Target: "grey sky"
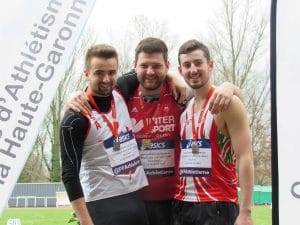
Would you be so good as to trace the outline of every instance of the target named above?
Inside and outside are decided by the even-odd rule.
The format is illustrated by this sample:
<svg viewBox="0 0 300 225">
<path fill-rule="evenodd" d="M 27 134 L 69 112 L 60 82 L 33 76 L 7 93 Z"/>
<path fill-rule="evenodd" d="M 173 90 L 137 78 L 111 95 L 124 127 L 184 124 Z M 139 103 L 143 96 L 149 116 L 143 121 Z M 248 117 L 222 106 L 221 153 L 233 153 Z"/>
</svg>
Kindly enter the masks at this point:
<svg viewBox="0 0 300 225">
<path fill-rule="evenodd" d="M 100 1 L 98 0 L 88 22 L 88 26 L 92 26 L 100 33 L 107 33 L 107 31 L 120 31 L 128 29 L 128 27 L 132 26 L 132 20 L 135 15 L 143 15 L 152 20 L 158 20 L 163 22 L 167 22 L 172 34 L 177 34 L 181 41 L 191 37 L 200 31 L 204 32 L 207 28 L 206 24 L 207 20 L 212 14 L 212 9 L 216 7 L 222 0 L 206 1 L 208 0 L 187 0 L 183 2 L 178 0 L 169 1 L 159 0 L 144 1 L 138 0 L 118 1 L 120 0 Z"/>
</svg>

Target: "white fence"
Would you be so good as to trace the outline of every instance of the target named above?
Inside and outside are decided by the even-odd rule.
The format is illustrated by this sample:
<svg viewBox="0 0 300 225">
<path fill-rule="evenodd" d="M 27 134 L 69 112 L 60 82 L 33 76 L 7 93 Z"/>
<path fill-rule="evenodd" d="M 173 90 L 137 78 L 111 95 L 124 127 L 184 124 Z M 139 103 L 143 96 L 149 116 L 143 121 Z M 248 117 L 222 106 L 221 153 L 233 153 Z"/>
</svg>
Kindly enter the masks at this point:
<svg viewBox="0 0 300 225">
<path fill-rule="evenodd" d="M 7 205 L 9 207 L 14 207 L 19 208 L 26 207 L 24 208 L 33 207 L 52 207 L 56 206 L 56 201 L 57 201 L 55 197 L 45 197 L 27 196 L 19 196 L 15 197 L 11 197 Z"/>
<path fill-rule="evenodd" d="M 18 207 L 16 208 L 29 207 L 53 207 L 66 206 L 70 205 L 67 195 L 66 195 L 64 187 L 62 183 L 28 183 L 24 184 L 18 183 L 15 187 L 13 192 L 7 203 L 7 207 L 13 208 Z"/>
</svg>

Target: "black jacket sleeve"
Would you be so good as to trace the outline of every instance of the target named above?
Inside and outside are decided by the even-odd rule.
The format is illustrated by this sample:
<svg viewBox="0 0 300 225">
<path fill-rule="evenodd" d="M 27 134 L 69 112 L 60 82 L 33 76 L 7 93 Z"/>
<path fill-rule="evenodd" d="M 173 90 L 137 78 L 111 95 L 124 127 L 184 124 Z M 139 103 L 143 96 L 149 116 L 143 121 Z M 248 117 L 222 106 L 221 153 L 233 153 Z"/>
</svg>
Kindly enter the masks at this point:
<svg viewBox="0 0 300 225">
<path fill-rule="evenodd" d="M 83 145 L 86 133 L 88 129 L 88 119 L 79 113 L 69 110 L 65 115 L 61 123 L 60 130 L 61 161 L 62 165 L 62 179 L 68 195 L 70 202 L 84 196 L 82 189 L 80 182 L 79 175 L 82 157 Z"/>
<path fill-rule="evenodd" d="M 138 88 L 139 84 L 139 82 L 137 78 L 137 75 L 134 69 L 124 74 L 118 78 L 116 88 L 119 89 L 119 90 L 127 102 L 128 102 L 130 98 L 134 95 L 135 90 Z"/>
</svg>

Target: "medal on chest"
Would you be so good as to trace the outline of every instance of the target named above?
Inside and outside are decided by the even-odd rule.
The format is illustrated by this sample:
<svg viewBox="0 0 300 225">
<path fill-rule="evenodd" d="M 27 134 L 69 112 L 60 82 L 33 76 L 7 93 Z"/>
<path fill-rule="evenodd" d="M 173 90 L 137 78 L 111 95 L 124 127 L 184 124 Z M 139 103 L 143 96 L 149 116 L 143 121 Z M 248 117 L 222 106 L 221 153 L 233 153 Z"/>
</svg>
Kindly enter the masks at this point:
<svg viewBox="0 0 300 225">
<path fill-rule="evenodd" d="M 194 154 L 198 154 L 199 152 L 199 148 L 196 142 L 193 142 L 191 146 L 192 148 L 192 153 Z"/>
<path fill-rule="evenodd" d="M 142 142 L 142 150 L 149 149 L 151 146 L 151 139 L 143 139 Z"/>
<path fill-rule="evenodd" d="M 120 149 L 120 143 L 117 138 L 114 138 L 113 145 L 113 150 L 115 151 L 119 151 Z"/>
<path fill-rule="evenodd" d="M 210 98 L 215 88 L 211 87 L 206 97 L 205 101 L 201 107 L 200 112 L 198 119 L 197 124 L 196 124 L 194 116 L 195 114 L 195 98 L 192 107 L 192 125 L 193 141 L 191 145 L 192 153 L 195 154 L 199 154 L 199 147 L 197 142 L 198 136 L 200 133 L 200 137 L 203 138 L 202 133 L 200 128 L 201 128 L 204 122 L 202 121 L 204 116 L 204 112 Z"/>
</svg>

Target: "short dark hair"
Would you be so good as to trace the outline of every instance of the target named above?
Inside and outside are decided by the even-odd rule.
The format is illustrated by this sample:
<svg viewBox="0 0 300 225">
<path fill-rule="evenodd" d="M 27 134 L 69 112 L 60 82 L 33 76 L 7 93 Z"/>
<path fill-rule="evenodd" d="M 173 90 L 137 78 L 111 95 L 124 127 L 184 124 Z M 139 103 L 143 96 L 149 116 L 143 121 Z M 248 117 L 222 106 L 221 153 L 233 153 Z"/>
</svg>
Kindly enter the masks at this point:
<svg viewBox="0 0 300 225">
<path fill-rule="evenodd" d="M 199 49 L 200 51 L 201 49 L 204 53 L 205 58 L 209 61 L 210 61 L 210 53 L 208 47 L 202 43 L 197 40 L 193 39 L 191 39 L 182 44 L 179 49 L 178 54 L 178 61 L 180 65 L 180 55 L 182 54 L 186 54 Z"/>
<path fill-rule="evenodd" d="M 87 52 L 85 58 L 85 68 L 89 68 L 90 66 L 90 62 L 93 57 L 108 59 L 112 58 L 116 58 L 116 59 L 118 63 L 118 55 L 116 49 L 112 46 L 105 44 L 98 44 L 90 47 Z"/>
<path fill-rule="evenodd" d="M 143 52 L 148 54 L 157 53 L 163 53 L 163 57 L 166 62 L 168 59 L 168 49 L 166 44 L 160 39 L 152 37 L 148 37 L 140 41 L 135 49 L 135 62 L 136 60 L 137 62 L 139 53 Z"/>
</svg>

